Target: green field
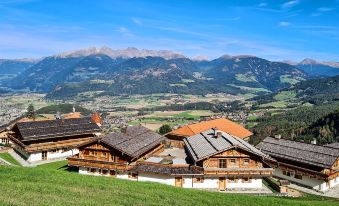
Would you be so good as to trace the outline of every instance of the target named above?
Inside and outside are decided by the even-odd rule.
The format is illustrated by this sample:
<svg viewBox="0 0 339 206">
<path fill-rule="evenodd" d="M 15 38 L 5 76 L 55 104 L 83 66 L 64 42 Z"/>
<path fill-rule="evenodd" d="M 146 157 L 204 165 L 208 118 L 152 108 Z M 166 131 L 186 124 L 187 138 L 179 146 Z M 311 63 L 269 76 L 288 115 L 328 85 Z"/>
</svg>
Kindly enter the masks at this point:
<svg viewBox="0 0 339 206">
<path fill-rule="evenodd" d="M 280 78 L 280 82 L 283 83 L 287 83 L 293 85 L 301 81 L 306 80 L 303 78 L 299 77 L 295 78 L 290 75 L 282 75 Z"/>
<path fill-rule="evenodd" d="M 283 91 L 279 92 L 277 95 L 276 94 L 273 98 L 278 101 L 287 100 L 291 100 L 295 98 L 296 96 L 296 92 L 294 91 Z"/>
<path fill-rule="evenodd" d="M 261 108 L 271 107 L 278 108 L 286 108 L 288 105 L 288 103 L 284 101 L 276 101 L 274 102 L 263 104 L 260 105 Z"/>
<path fill-rule="evenodd" d="M 0 158 L 4 159 L 5 160 L 10 163 L 15 164 L 13 165 L 18 165 L 19 167 L 20 163 L 15 160 L 10 154 L 6 152 L 7 153 L 0 153 Z"/>
<path fill-rule="evenodd" d="M 76 172 L 67 172 L 66 161 L 59 162 L 48 164 L 34 168 L 10 167 L 0 167 L 0 186 L 1 190 L 0 201 L 0 205 L 58 205 L 164 205 L 237 205 L 241 206 L 258 205 L 271 206 L 280 205 L 316 205 L 323 206 L 338 205 L 338 201 L 332 199 L 322 198 L 314 196 L 306 196 L 301 198 L 269 197 L 250 196 L 235 194 L 229 194 L 188 189 L 182 189 L 155 183 L 143 182 L 136 182 L 125 180 L 121 180 L 108 177 L 99 177 L 80 175 Z"/>
</svg>

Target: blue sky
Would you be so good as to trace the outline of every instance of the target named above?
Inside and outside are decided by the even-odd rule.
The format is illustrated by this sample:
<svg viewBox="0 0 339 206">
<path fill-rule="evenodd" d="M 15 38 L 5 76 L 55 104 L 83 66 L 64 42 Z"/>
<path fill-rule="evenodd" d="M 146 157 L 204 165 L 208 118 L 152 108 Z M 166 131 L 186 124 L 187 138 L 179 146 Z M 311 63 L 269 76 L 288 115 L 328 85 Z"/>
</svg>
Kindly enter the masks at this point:
<svg viewBox="0 0 339 206">
<path fill-rule="evenodd" d="M 215 58 L 225 54 L 235 55 L 242 54 L 249 54 L 273 60 L 283 60 L 287 59 L 297 61 L 307 57 L 322 60 L 339 61 L 339 0 L 259 0 L 226 1 L 210 0 L 203 1 L 195 0 L 161 0 L 123 0 L 119 1 L 89 0 L 0 0 L 0 58 L 10 58 L 37 57 L 46 56 L 66 51 L 95 46 L 108 46 L 114 49 L 120 48 L 133 47 L 149 49 L 165 49 L 177 51 L 189 56 L 205 56 L 209 58 Z"/>
</svg>

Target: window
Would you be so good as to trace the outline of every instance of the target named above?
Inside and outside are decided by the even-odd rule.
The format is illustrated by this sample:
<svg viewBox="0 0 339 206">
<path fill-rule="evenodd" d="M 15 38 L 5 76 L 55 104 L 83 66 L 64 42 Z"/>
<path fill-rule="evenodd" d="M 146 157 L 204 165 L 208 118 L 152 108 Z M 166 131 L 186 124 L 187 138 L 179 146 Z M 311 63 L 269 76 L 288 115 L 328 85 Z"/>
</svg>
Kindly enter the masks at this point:
<svg viewBox="0 0 339 206">
<path fill-rule="evenodd" d="M 250 183 L 251 182 L 251 178 L 247 177 L 244 177 L 242 180 L 243 183 Z"/>
<path fill-rule="evenodd" d="M 111 172 L 109 172 L 111 176 L 116 176 L 116 171 L 112 170 L 109 171 Z"/>
<path fill-rule="evenodd" d="M 96 173 L 96 169 L 95 168 L 91 168 L 90 171 L 92 173 Z"/>
<path fill-rule="evenodd" d="M 55 153 L 59 150 L 56 149 L 54 149 L 49 152 L 51 153 Z"/>
<path fill-rule="evenodd" d="M 197 177 L 193 179 L 193 182 L 196 183 L 203 183 L 204 182 L 204 178 L 202 177 Z"/>
<path fill-rule="evenodd" d="M 293 172 L 289 171 L 285 171 L 284 169 L 283 174 L 283 175 L 287 176 L 291 176 L 289 177 L 293 176 Z"/>
<path fill-rule="evenodd" d="M 244 165 L 248 165 L 250 161 L 249 159 L 244 159 L 243 163 Z"/>
<path fill-rule="evenodd" d="M 102 152 L 101 155 L 103 157 L 107 157 L 107 153 L 106 152 Z"/>
<path fill-rule="evenodd" d="M 236 163 L 236 159 L 230 159 L 230 163 L 231 165 L 235 165 Z"/>
<path fill-rule="evenodd" d="M 227 167 L 227 163 L 226 159 L 219 159 L 219 168 L 226 168 Z"/>
<path fill-rule="evenodd" d="M 129 173 L 129 176 L 127 176 L 131 179 L 137 179 L 138 175 L 137 173 Z"/>
<path fill-rule="evenodd" d="M 302 175 L 298 174 L 294 174 L 296 175 L 294 176 L 297 180 L 298 179 L 302 180 Z"/>
<path fill-rule="evenodd" d="M 229 177 L 228 180 L 229 183 L 236 183 L 236 179 L 233 177 Z"/>
<path fill-rule="evenodd" d="M 89 155 L 92 156 L 96 156 L 97 155 L 96 151 L 89 151 Z"/>
<path fill-rule="evenodd" d="M 107 175 L 108 174 L 108 170 L 104 169 L 103 168 L 102 173 L 103 175 Z"/>
</svg>

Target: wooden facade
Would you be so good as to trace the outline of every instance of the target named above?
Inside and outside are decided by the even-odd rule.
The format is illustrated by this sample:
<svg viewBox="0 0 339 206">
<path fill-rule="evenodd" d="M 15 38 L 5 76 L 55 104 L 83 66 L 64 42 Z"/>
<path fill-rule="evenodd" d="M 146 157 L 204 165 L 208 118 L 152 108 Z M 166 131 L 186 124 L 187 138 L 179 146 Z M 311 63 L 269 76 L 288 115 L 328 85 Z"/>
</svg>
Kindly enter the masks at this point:
<svg viewBox="0 0 339 206">
<path fill-rule="evenodd" d="M 200 166 L 204 168 L 204 175 L 214 176 L 214 175 L 218 176 L 222 175 L 233 176 L 272 176 L 273 170 L 272 168 L 265 168 L 263 164 L 262 159 L 256 155 L 252 154 L 249 152 L 239 149 L 230 149 L 214 155 L 207 158 L 198 162 L 197 161 L 197 166 Z"/>
<path fill-rule="evenodd" d="M 159 144 L 152 148 L 148 151 L 141 155 L 136 158 L 132 156 L 128 155 L 122 151 L 120 151 L 110 145 L 106 144 L 104 141 L 100 141 L 100 139 L 96 139 L 91 141 L 84 144 L 79 147 L 79 154 L 73 156 L 68 159 L 68 165 L 78 167 L 92 168 L 107 169 L 112 170 L 127 171 L 133 168 L 133 167 L 138 161 L 142 161 L 153 155 L 156 155 L 162 152 L 164 148 L 164 144 Z"/>
</svg>

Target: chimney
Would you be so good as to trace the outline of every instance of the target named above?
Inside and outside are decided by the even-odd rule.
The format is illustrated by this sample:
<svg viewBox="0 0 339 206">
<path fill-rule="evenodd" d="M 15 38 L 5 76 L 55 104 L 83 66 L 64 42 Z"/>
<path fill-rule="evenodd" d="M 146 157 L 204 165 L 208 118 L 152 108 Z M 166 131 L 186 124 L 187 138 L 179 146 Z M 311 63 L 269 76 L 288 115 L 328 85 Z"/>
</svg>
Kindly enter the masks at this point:
<svg viewBox="0 0 339 206">
<path fill-rule="evenodd" d="M 61 119 L 61 116 L 59 111 L 58 111 L 55 116 L 55 119 Z"/>
<path fill-rule="evenodd" d="M 73 104 L 72 112 L 75 113 L 75 108 Z"/>
<path fill-rule="evenodd" d="M 214 128 L 214 137 L 217 138 L 221 137 L 222 136 L 222 132 L 216 128 Z"/>
<path fill-rule="evenodd" d="M 311 144 L 312 144 L 316 145 L 317 143 L 317 142 L 316 138 L 313 138 L 312 142 L 311 140 Z"/>
<path fill-rule="evenodd" d="M 281 134 L 279 134 L 277 135 L 273 136 L 277 139 L 281 139 Z"/>
</svg>

